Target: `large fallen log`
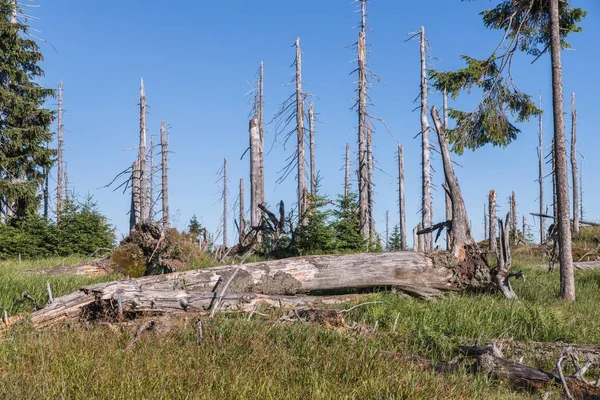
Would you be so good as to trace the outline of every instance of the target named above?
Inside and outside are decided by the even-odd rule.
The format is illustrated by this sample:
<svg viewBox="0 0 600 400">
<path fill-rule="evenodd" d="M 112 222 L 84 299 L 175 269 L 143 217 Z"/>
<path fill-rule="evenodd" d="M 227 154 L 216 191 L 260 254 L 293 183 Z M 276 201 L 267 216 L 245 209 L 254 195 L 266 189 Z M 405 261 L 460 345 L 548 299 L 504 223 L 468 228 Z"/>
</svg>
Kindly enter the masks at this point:
<svg viewBox="0 0 600 400">
<path fill-rule="evenodd" d="M 573 264 L 576 271 L 596 270 L 600 269 L 600 261 L 583 261 L 581 262 L 574 262 Z M 536 267 L 541 268 L 548 269 L 548 265 L 541 264 Z"/>
<path fill-rule="evenodd" d="M 320 296 L 312 297 L 305 294 L 334 292 L 338 294 L 359 289 L 393 287 L 402 292 L 423 298 L 432 298 L 449 291 L 487 287 L 491 281 L 487 267 L 465 261 L 460 263 L 449 254 L 441 253 L 426 254 L 411 252 L 298 257 L 280 260 L 251 263 L 237 266 L 225 266 L 117 281 L 87 286 L 72 294 L 54 299 L 54 303 L 30 315 L 33 326 L 48 326 L 64 321 L 77 319 L 94 320 L 109 315 L 121 317 L 147 312 L 154 313 L 201 311 L 211 308 L 217 296 L 231 276 L 236 273 L 222 302 L 232 308 L 247 310 L 261 304 L 273 307 L 291 305 L 309 305 L 319 301 L 328 301 Z"/>
</svg>

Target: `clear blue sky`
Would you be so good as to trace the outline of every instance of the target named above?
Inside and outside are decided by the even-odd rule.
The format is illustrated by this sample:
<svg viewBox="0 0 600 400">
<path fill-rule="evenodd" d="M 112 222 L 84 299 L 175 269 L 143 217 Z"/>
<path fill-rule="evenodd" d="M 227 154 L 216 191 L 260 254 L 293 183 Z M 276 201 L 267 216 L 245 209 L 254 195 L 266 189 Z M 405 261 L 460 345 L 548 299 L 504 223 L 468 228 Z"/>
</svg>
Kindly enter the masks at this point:
<svg viewBox="0 0 600 400">
<path fill-rule="evenodd" d="M 268 121 L 293 88 L 284 85 L 292 79 L 293 44 L 297 35 L 302 39 L 304 88 L 313 95 L 320 123 L 317 127 L 317 166 L 323 178 L 321 192 L 333 198 L 343 190 L 343 153 L 347 142 L 356 150 L 356 114 L 350 110 L 354 100 L 354 53 L 347 47 L 356 41 L 358 16 L 350 0 L 307 0 L 299 3 L 287 0 L 221 0 L 217 1 L 115 0 L 98 1 L 38 0 L 39 8 L 28 11 L 40 19 L 31 22 L 37 36 L 54 45 L 42 44 L 46 86 L 56 87 L 61 79 L 64 84 L 66 151 L 70 183 L 78 194 L 92 193 L 103 211 L 121 234 L 128 230 L 129 196 L 102 187 L 134 160 L 137 146 L 139 79 L 145 79 L 149 107 L 148 132 L 157 135 L 162 118 L 170 124 L 170 205 L 174 226 L 184 228 L 193 213 L 213 232 L 218 228 L 222 208 L 216 174 L 224 158 L 229 160 L 231 209 L 235 203 L 239 178 L 248 179 L 248 158 L 240 159 L 248 144 L 249 101 L 246 96 L 260 61 L 265 63 L 265 114 Z M 372 113 L 384 119 L 405 148 L 407 215 L 409 228 L 419 223 L 420 164 L 419 113 L 414 111 L 419 82 L 419 43 L 405 41 L 410 33 L 425 25 L 435 67 L 443 70 L 461 67 L 460 54 L 486 57 L 500 41 L 501 32 L 485 30 L 477 13 L 498 1 L 429 0 L 423 1 L 371 0 L 368 5 L 370 66 L 384 81 L 371 89 Z M 537 121 L 521 125 L 522 133 L 518 140 L 505 149 L 488 146 L 454 159 L 461 165 L 457 170 L 476 238 L 482 238 L 483 205 L 489 189 L 496 189 L 502 214 L 508 210 L 506 198 L 515 190 L 519 214 L 537 211 Z M 568 112 L 569 93 L 577 92 L 579 116 L 579 148 L 586 158 L 582 165 L 586 217 L 600 219 L 597 150 L 600 146 L 596 120 L 600 55 L 597 39 L 600 35 L 600 4 L 595 0 L 577 0 L 572 3 L 589 11 L 582 33 L 571 37 L 574 50 L 564 52 L 564 86 Z M 384 232 L 386 210 L 390 210 L 390 226 L 398 223 L 396 143 L 381 125 L 374 134 L 374 153 L 380 169 L 375 173 L 377 230 Z M 531 66 L 529 56 L 519 53 L 513 69 L 517 86 L 533 95 L 544 94 L 544 108 L 550 111 L 551 81 L 548 55 Z M 296 196 L 293 176 L 279 186 L 274 183 L 292 149 L 277 143 L 265 161 L 267 202 L 274 204 L 283 198 L 288 209 Z M 432 165 L 435 169 L 434 221 L 444 219 L 441 158 L 435 154 Z M 552 132 L 551 112 L 544 115 L 545 141 L 548 146 Z M 472 95 L 449 105 L 459 108 L 471 108 L 477 99 Z M 267 126 L 266 148 L 274 141 L 273 126 Z M 429 104 L 441 106 L 441 96 L 431 95 Z M 230 243 L 234 241 L 233 220 L 238 212 L 231 212 Z M 548 179 L 546 193 L 552 192 Z"/>
</svg>

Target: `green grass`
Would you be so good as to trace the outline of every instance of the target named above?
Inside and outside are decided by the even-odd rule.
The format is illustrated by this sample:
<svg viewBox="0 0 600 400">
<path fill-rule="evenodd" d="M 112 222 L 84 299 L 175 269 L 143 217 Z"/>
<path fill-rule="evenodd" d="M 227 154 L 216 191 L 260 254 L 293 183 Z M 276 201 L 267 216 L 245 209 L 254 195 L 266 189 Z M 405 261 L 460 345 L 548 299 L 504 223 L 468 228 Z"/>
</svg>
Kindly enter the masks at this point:
<svg viewBox="0 0 600 400">
<path fill-rule="evenodd" d="M 93 278 L 73 275 L 49 276 L 27 273 L 26 270 L 43 269 L 61 265 L 71 265 L 84 260 L 80 257 L 56 258 L 29 260 L 20 263 L 16 260 L 0 261 L 0 309 L 6 309 L 10 316 L 33 311 L 33 303 L 22 298 L 22 293 L 27 290 L 40 304 L 46 304 L 48 297 L 46 282 L 50 282 L 54 297 L 60 296 L 71 293 L 81 286 L 89 284 L 118 279 L 118 275 L 111 275 Z"/>
<path fill-rule="evenodd" d="M 369 300 L 384 302 L 356 308 L 345 314 L 346 322 L 378 327 L 375 333 L 363 335 L 303 324 L 274 325 L 258 316 L 250 323 L 239 317 L 221 317 L 205 324 L 205 341 L 199 346 L 191 320 L 167 334 L 146 333 L 132 350 L 124 351 L 133 334 L 132 330 L 113 331 L 105 327 L 64 327 L 39 331 L 21 327 L 0 341 L 0 398 L 166 398 L 254 398 L 258 399 L 401 398 L 517 398 L 526 397 L 480 375 L 441 375 L 419 371 L 409 364 L 377 355 L 377 349 L 439 360 L 449 360 L 457 357 L 456 345 L 470 339 L 483 343 L 494 338 L 538 341 L 600 344 L 600 331 L 597 326 L 600 316 L 600 271 L 576 272 L 577 303 L 567 304 L 558 298 L 558 271 L 551 274 L 544 269 L 529 267 L 540 263 L 539 259 L 518 255 L 514 259 L 515 270 L 523 266 L 526 279 L 513 282 L 520 302 L 508 302 L 498 294 L 453 294 L 439 300 L 426 302 L 383 292 L 371 295 Z M 56 296 L 68 293 L 82 285 L 116 277 L 89 278 L 69 276 L 49 277 L 23 274 L 23 269 L 42 268 L 79 261 L 54 259 L 36 262 L 0 263 L 0 297 L 14 312 L 31 311 L 31 304 L 20 302 L 21 291 L 26 290 L 45 302 L 45 282 L 51 280 Z M 553 360 L 541 360 L 526 356 L 525 362 L 551 370 Z"/>
</svg>

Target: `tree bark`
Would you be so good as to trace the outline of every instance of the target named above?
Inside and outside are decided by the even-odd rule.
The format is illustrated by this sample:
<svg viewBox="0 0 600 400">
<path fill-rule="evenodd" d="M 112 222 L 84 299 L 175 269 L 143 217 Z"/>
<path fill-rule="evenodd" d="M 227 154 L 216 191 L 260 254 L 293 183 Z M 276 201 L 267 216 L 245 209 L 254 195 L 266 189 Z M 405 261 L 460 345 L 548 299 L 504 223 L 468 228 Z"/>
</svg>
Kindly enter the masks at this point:
<svg viewBox="0 0 600 400">
<path fill-rule="evenodd" d="M 61 80 L 58 86 L 58 114 L 57 118 L 58 127 L 57 131 L 58 139 L 58 151 L 57 158 L 58 156 L 57 165 L 58 163 L 57 171 L 57 195 L 56 199 L 57 205 L 57 223 L 61 224 L 61 216 L 63 208 L 63 194 L 64 190 L 63 185 L 63 164 L 64 160 L 63 155 L 64 140 L 63 131 L 63 85 Z"/>
<path fill-rule="evenodd" d="M 515 193 L 513 190 L 510 201 L 511 219 L 511 226 L 510 230 L 512 231 L 513 235 L 513 244 L 516 246 L 518 242 L 517 215 L 516 208 L 516 198 Z"/>
<path fill-rule="evenodd" d="M 386 217 L 386 221 L 385 240 L 385 244 L 384 249 L 387 250 L 389 245 L 389 210 L 387 210 L 385 215 Z"/>
<path fill-rule="evenodd" d="M 421 82 L 420 84 L 421 112 L 421 126 L 422 148 L 422 205 L 421 203 L 422 223 L 422 227 L 428 227 L 432 225 L 432 211 L 431 186 L 430 146 L 429 141 L 429 134 L 430 128 L 427 117 L 428 107 L 427 103 L 428 95 L 427 69 L 426 54 L 426 45 L 425 28 L 421 26 L 420 37 Z M 432 250 L 433 246 L 432 233 L 424 235 L 425 246 L 426 250 Z"/>
<path fill-rule="evenodd" d="M 497 250 L 496 227 L 496 195 L 495 190 L 490 190 L 489 195 L 489 236 L 489 251 L 495 253 Z"/>
<path fill-rule="evenodd" d="M 539 132 L 538 136 L 539 140 L 538 147 L 538 159 L 539 163 L 538 170 L 539 196 L 539 213 L 543 215 L 545 211 L 544 198 L 544 157 L 543 148 L 544 150 L 543 141 L 543 114 L 539 114 Z M 544 217 L 540 217 L 540 244 L 545 243 L 546 227 L 546 221 Z M 540 93 L 539 105 L 540 111 L 542 108 L 542 97 Z"/>
<path fill-rule="evenodd" d="M 131 198 L 130 217 L 130 232 L 140 221 L 140 179 L 139 160 L 135 160 L 132 166 Z"/>
<path fill-rule="evenodd" d="M 304 119 L 304 94 L 302 91 L 302 62 L 299 36 L 296 40 L 296 58 L 295 62 L 296 70 L 295 80 L 296 90 L 296 120 L 297 142 L 297 174 L 298 186 L 297 190 L 299 222 L 299 226 L 303 224 L 306 211 L 306 179 L 305 170 Z"/>
<path fill-rule="evenodd" d="M 150 135 L 150 148 L 148 152 L 149 158 L 149 182 L 148 215 L 148 220 L 150 223 L 154 223 L 155 211 L 154 213 L 155 201 L 155 192 L 154 194 L 155 186 L 154 176 L 155 174 L 154 151 L 154 135 Z"/>
<path fill-rule="evenodd" d="M 484 209 L 483 217 L 484 231 L 483 229 L 484 235 L 484 240 L 486 239 L 489 231 L 488 223 L 489 219 L 488 218 L 487 211 L 489 208 L 485 201 L 484 204 L 483 211 Z"/>
<path fill-rule="evenodd" d="M 575 301 L 575 288 L 573 268 L 569 204 L 569 191 L 567 171 L 567 162 L 564 123 L 561 50 L 559 14 L 559 0 L 551 0 L 551 53 L 552 75 L 554 131 L 554 144 L 556 169 L 555 170 L 557 193 L 557 218 L 559 235 L 558 239 L 559 245 L 559 256 L 561 276 L 561 295 L 563 299 L 571 302 Z"/>
<path fill-rule="evenodd" d="M 369 121 L 367 129 L 367 147 L 368 179 L 368 199 L 369 207 L 368 212 L 369 228 L 369 232 L 371 240 L 375 240 L 376 231 L 374 213 L 374 185 L 373 181 L 374 161 L 372 149 L 372 125 Z"/>
<path fill-rule="evenodd" d="M 578 172 L 577 153 L 576 143 L 577 141 L 577 111 L 575 107 L 575 93 L 572 93 L 572 99 L 571 103 L 572 113 L 571 148 L 571 153 L 572 181 L 573 203 L 573 234 L 579 234 L 580 225 L 579 202 L 579 190 L 578 186 L 579 182 Z"/>
<path fill-rule="evenodd" d="M 162 160 L 161 164 L 162 172 L 161 187 L 162 209 L 162 223 L 164 227 L 169 226 L 169 216 L 168 193 L 168 178 L 167 174 L 168 168 L 168 147 L 167 134 L 164 119 L 161 122 L 160 134 L 161 146 L 161 154 Z"/>
<path fill-rule="evenodd" d="M 147 111 L 145 89 L 143 77 L 140 82 L 140 123 L 139 146 L 139 150 L 138 157 L 140 176 L 139 180 L 140 184 L 140 217 L 139 221 L 142 222 L 146 221 L 148 216 L 148 176 L 146 152 L 146 146 L 147 140 L 146 136 L 147 132 L 146 117 Z"/>
<path fill-rule="evenodd" d="M 403 146 L 398 144 L 398 148 L 399 190 L 399 224 L 401 240 L 401 250 L 406 251 L 407 249 L 406 236 L 407 238 L 406 229 L 405 202 L 405 194 L 404 171 Z"/>
</svg>

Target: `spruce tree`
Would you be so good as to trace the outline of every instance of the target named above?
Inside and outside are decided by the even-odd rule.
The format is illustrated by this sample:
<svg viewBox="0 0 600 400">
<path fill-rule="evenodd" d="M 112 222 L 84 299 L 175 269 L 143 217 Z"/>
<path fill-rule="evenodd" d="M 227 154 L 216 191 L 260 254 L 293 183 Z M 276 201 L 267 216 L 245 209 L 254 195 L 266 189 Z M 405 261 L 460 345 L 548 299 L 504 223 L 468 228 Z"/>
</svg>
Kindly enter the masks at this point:
<svg viewBox="0 0 600 400">
<path fill-rule="evenodd" d="M 364 238 L 361 233 L 361 225 L 358 202 L 358 197 L 356 193 L 349 191 L 347 196 L 342 195 L 338 198 L 336 207 L 333 211 L 334 221 L 332 225 L 334 232 L 335 230 L 336 246 L 337 250 L 342 252 L 355 251 L 362 251 L 366 250 L 367 239 Z"/>
<path fill-rule="evenodd" d="M 401 236 L 399 225 L 395 225 L 388 241 L 387 246 L 387 250 L 390 251 L 399 251 L 402 249 Z"/>
<path fill-rule="evenodd" d="M 7 218 L 24 219 L 28 214 L 36 211 L 40 204 L 40 190 L 43 186 L 47 174 L 53 163 L 54 150 L 46 148 L 46 144 L 52 140 L 50 126 L 54 118 L 54 112 L 43 107 L 47 98 L 54 95 L 54 90 L 44 88 L 35 81 L 45 74 L 39 65 L 43 58 L 38 45 L 28 34 L 28 26 L 20 21 L 13 19 L 15 2 L 3 0 L 0 3 L 0 166 L 0 192 L 1 206 Z"/>
</svg>

